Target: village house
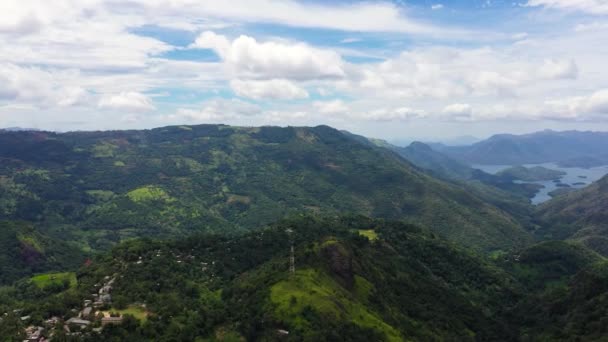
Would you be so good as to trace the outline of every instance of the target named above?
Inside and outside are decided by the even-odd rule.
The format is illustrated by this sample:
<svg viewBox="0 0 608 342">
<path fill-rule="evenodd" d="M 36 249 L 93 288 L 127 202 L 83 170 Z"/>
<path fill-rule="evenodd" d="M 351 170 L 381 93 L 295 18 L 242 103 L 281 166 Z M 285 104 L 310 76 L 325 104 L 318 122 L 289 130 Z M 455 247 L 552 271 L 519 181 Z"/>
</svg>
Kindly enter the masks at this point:
<svg viewBox="0 0 608 342">
<path fill-rule="evenodd" d="M 45 330 L 43 327 L 37 326 L 30 326 L 25 329 L 26 338 L 23 342 L 39 342 L 46 341 L 46 340 L 43 335 Z"/>
<path fill-rule="evenodd" d="M 83 319 L 87 319 L 91 318 L 92 310 L 92 308 L 90 307 L 86 307 L 80 312 L 79 317 Z"/>
<path fill-rule="evenodd" d="M 74 326 L 78 327 L 82 329 L 90 325 L 91 323 L 90 321 L 74 317 L 66 321 L 66 325 L 69 327 L 70 326 Z"/>
</svg>

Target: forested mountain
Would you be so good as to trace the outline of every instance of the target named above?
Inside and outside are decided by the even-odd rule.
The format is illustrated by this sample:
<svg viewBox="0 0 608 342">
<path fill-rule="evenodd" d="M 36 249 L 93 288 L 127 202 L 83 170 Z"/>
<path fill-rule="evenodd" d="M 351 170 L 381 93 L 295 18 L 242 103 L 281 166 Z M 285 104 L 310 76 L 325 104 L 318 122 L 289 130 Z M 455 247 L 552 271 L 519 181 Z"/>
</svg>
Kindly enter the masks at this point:
<svg viewBox="0 0 608 342">
<path fill-rule="evenodd" d="M 51 133 L 47 132 L 0 132 L 0 215 L 4 218 L 30 220 L 51 236 L 77 241 L 85 248 L 106 249 L 122 239 L 143 236 L 170 237 L 198 231 L 239 232 L 272 222 L 288 214 L 301 212 L 324 213 L 352 212 L 369 216 L 396 219 L 407 219 L 432 228 L 441 235 L 481 250 L 505 250 L 530 243 L 530 236 L 511 215 L 457 185 L 444 182 L 427 175 L 389 150 L 364 143 L 348 135 L 326 126 L 310 128 L 278 127 L 242 128 L 218 125 L 169 127 L 140 131 Z"/>
<path fill-rule="evenodd" d="M 582 246 L 563 242 L 544 243 L 516 253 L 505 253 L 494 261 L 478 256 L 439 237 L 429 230 L 408 224 L 350 216 L 320 218 L 303 215 L 234 237 L 205 234 L 169 242 L 146 239 L 126 242 L 82 267 L 77 275 L 78 285 L 68 288 L 38 288 L 29 281 L 19 283 L 17 288 L 0 289 L 0 310 L 9 311 L 17 306 L 34 324 L 53 315 L 61 321 L 70 318 L 100 285 L 112 278 L 112 300 L 93 311 L 122 313 L 122 325 L 106 325 L 100 332 L 95 332 L 100 323 L 99 315 L 91 315 L 91 325 L 79 331 L 79 341 L 191 341 L 199 339 L 265 341 L 272 340 L 303 341 L 431 341 L 454 340 L 463 341 L 574 340 L 599 341 L 606 332 L 602 311 L 608 289 L 605 259 Z M 19 331 L 20 322 L 9 315 L 0 324 L 0 332 Z M 290 272 L 290 247 L 294 244 L 295 272 Z M 64 338 L 64 330 L 58 328 L 56 338 Z"/>
<path fill-rule="evenodd" d="M 421 168 L 429 170 L 437 174 L 438 176 L 453 179 L 462 179 L 464 180 L 473 178 L 473 176 L 476 170 L 466 164 L 451 158 L 444 154 L 434 150 L 429 145 L 419 142 L 414 142 L 406 147 L 393 146 L 392 148 L 399 154 Z"/>
<path fill-rule="evenodd" d="M 487 139 L 468 146 L 448 147 L 450 146 L 438 147 L 440 151 L 456 159 L 475 164 L 513 165 L 552 162 L 556 162 L 565 166 L 571 166 L 590 167 L 608 164 L 608 132 L 592 132 L 570 131 L 559 132 L 547 130 L 542 132 L 520 135 L 502 134 L 493 136 Z"/>
<path fill-rule="evenodd" d="M 559 196 L 544 204 L 539 207 L 537 213 L 538 220 L 542 223 L 542 229 L 537 232 L 543 239 L 571 239 L 580 240 L 593 249 L 604 255 L 608 255 L 608 175 L 598 181 L 585 188 Z"/>
<path fill-rule="evenodd" d="M 513 183 L 514 177 L 507 175 L 493 175 L 472 167 L 465 163 L 452 158 L 441 152 L 436 151 L 428 145 L 420 142 L 415 142 L 406 147 L 401 147 L 390 145 L 387 147 L 406 159 L 435 177 L 449 181 L 463 182 L 468 189 L 473 191 L 485 200 L 507 210 L 508 212 L 521 211 L 516 208 L 508 209 L 512 205 L 503 203 L 505 199 L 512 204 L 516 202 L 525 203 L 527 199 L 533 197 L 538 189 L 537 185 L 533 184 L 529 184 Z"/>
</svg>

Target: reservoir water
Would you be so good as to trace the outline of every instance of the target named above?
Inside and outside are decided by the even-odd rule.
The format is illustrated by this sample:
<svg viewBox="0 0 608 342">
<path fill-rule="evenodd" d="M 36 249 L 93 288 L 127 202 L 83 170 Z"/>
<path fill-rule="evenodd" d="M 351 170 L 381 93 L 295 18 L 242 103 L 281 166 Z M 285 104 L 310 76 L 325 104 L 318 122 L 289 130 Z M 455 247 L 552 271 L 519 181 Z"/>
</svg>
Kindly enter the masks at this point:
<svg viewBox="0 0 608 342">
<path fill-rule="evenodd" d="M 582 188 L 601 178 L 608 173 L 608 165 L 591 168 L 568 167 L 568 168 L 561 167 L 554 163 L 543 163 L 541 164 L 524 164 L 525 167 L 541 166 L 549 169 L 562 171 L 566 173 L 565 175 L 559 178 L 562 184 L 566 184 L 573 188 Z M 540 181 L 528 182 L 516 181 L 522 183 L 530 183 L 543 185 L 545 187 L 540 189 L 531 200 L 534 205 L 542 203 L 551 199 L 549 193 L 559 188 L 556 182 L 550 181 Z M 472 165 L 473 168 L 479 169 L 487 173 L 494 174 L 511 167 L 515 165 Z"/>
</svg>

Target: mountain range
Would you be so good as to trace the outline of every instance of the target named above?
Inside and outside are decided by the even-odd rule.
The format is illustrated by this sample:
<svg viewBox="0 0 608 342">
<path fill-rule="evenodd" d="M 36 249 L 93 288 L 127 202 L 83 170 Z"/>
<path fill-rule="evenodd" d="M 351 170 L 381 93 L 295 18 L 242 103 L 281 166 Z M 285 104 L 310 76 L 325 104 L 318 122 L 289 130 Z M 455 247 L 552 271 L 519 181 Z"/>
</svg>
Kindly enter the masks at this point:
<svg viewBox="0 0 608 342">
<path fill-rule="evenodd" d="M 170 127 L 141 131 L 55 133 L 43 132 L 0 132 L 0 212 L 3 218 L 30 220 L 53 237 L 79 242 L 86 249 L 103 250 L 124 239 L 145 236 L 171 237 L 201 231 L 237 232 L 275 221 L 287 215 L 300 212 L 329 213 L 351 212 L 374 217 L 409 220 L 428 226 L 439 234 L 472 247 L 488 251 L 513 248 L 531 242 L 530 235 L 511 214 L 483 200 L 460 186 L 431 177 L 391 151 L 363 142 L 327 126 L 309 128 L 279 127 L 242 128 L 216 125 Z"/>
<path fill-rule="evenodd" d="M 503 174 L 491 175 L 471 167 L 463 157 L 416 142 L 405 148 L 326 127 L 234 127 L 222 125 L 166 126 L 152 130 L 54 133 L 38 131 L 0 132 L 0 314 L 0 335 L 23 341 L 26 325 L 38 326 L 54 316 L 57 322 L 47 327 L 56 340 L 113 341 L 245 341 L 370 341 L 600 341 L 608 334 L 606 320 L 608 278 L 606 209 L 608 194 L 608 175 L 585 188 L 563 194 L 535 208 L 528 199 L 532 188 L 513 183 L 513 179 L 554 177 L 558 174 L 542 168 L 513 168 Z M 102 317 L 113 316 L 121 325 L 106 325 Z M 74 318 L 90 322 L 82 328 L 74 327 Z"/>
<path fill-rule="evenodd" d="M 563 166 L 569 166 L 590 167 L 608 164 L 608 133 L 601 132 L 564 131 L 560 132 L 546 130 L 539 132 L 521 135 L 503 134 L 495 135 L 485 140 L 466 146 L 448 146 L 437 144 L 433 146 L 436 150 L 444 153 L 453 158 L 472 164 L 515 165 L 555 162 Z"/>
</svg>

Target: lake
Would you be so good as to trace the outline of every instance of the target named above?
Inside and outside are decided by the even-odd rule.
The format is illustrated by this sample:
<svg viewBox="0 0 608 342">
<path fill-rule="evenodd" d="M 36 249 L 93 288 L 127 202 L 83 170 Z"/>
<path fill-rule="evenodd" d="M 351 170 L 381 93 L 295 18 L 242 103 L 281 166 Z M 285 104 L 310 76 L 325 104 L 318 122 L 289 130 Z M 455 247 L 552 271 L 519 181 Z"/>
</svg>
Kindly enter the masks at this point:
<svg viewBox="0 0 608 342">
<path fill-rule="evenodd" d="M 560 178 L 561 182 L 568 185 L 573 188 L 582 188 L 599 179 L 608 174 L 608 165 L 591 168 L 567 167 L 569 168 L 560 167 L 554 163 L 544 163 L 540 164 L 524 164 L 525 167 L 542 166 L 549 169 L 562 171 L 567 174 Z M 532 204 L 536 205 L 549 200 L 552 198 L 549 193 L 559 188 L 556 183 L 550 180 L 551 181 L 542 181 L 528 182 L 516 181 L 520 183 L 527 183 L 540 184 L 544 186 L 544 188 L 540 189 L 532 199 L 531 198 Z M 515 165 L 472 165 L 473 168 L 479 169 L 487 173 L 494 174 L 511 167 Z M 574 185 L 574 183 L 580 183 L 578 182 L 586 183 L 583 185 Z"/>
</svg>

